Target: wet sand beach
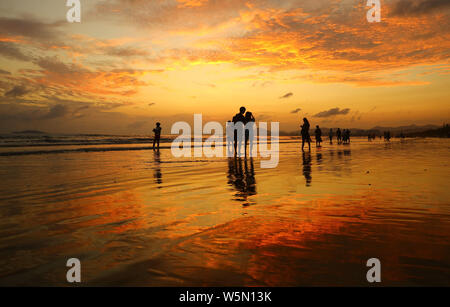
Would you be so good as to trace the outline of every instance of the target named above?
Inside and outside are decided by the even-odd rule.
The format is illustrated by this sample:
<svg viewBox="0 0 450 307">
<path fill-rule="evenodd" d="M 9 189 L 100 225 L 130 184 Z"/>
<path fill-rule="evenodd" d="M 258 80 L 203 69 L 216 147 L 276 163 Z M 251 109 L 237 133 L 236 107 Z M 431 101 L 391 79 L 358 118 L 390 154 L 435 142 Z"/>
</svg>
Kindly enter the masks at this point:
<svg viewBox="0 0 450 307">
<path fill-rule="evenodd" d="M 375 257 L 382 262 L 382 285 L 448 285 L 450 281 L 450 190 L 449 153 L 450 143 L 449 139 L 396 139 L 389 143 L 379 140 L 369 142 L 362 138 L 353 138 L 350 145 L 324 144 L 302 154 L 298 139 L 282 138 L 278 167 L 273 169 L 260 168 L 260 158 L 174 158 L 169 149 L 162 149 L 159 153 L 145 148 L 141 150 L 110 150 L 87 152 L 83 151 L 19 155 L 0 155 L 0 178 L 3 186 L 0 193 L 0 285 L 66 285 L 67 258 L 80 258 L 82 265 L 82 280 L 84 285 L 143 286 L 302 286 L 313 285 L 352 286 L 366 285 L 367 259 Z"/>
</svg>

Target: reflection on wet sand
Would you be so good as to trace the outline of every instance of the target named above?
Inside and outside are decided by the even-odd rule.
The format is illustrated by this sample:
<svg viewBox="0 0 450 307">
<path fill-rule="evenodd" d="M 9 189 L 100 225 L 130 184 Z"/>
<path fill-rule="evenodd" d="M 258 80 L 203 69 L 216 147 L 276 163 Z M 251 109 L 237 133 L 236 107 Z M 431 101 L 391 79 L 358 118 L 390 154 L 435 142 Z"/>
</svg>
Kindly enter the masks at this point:
<svg viewBox="0 0 450 307">
<path fill-rule="evenodd" d="M 303 157 L 303 174 L 306 180 L 306 185 L 308 188 L 311 184 L 312 179 L 311 172 L 311 156 L 310 152 L 303 152 L 302 159 Z"/>
<path fill-rule="evenodd" d="M 247 206 L 254 203 L 249 201 L 249 197 L 256 194 L 256 184 L 254 166 L 253 158 L 235 158 L 228 158 L 228 184 L 232 186 L 236 189 L 237 193 L 234 194 L 236 201 L 243 202 L 243 206 Z"/>
<path fill-rule="evenodd" d="M 415 213 L 387 222 L 383 219 L 392 213 L 389 209 L 385 214 L 378 205 L 383 199 L 395 197 L 395 193 L 376 193 L 369 196 L 362 207 L 359 194 L 349 199 L 347 196 L 326 198 L 309 203 L 288 198 L 277 199 L 273 203 L 282 203 L 282 206 L 263 208 L 273 213 L 273 208 L 279 212 L 278 216 L 258 214 L 237 218 L 227 223 L 221 224 L 202 232 L 174 240 L 169 247 L 152 258 L 137 262 L 97 281 L 101 284 L 122 284 L 158 286 L 295 286 L 366 285 L 366 267 L 364 261 L 372 257 L 377 257 L 384 262 L 383 276 L 385 285 L 412 285 L 428 283 L 430 285 L 445 285 L 450 272 L 446 267 L 449 252 L 435 240 L 417 242 L 417 238 L 424 234 L 432 236 L 450 230 L 449 224 L 438 229 L 430 229 L 425 225 L 416 226 L 419 234 L 411 235 L 405 228 L 417 217 Z M 440 216 L 433 216 L 429 222 L 440 220 Z"/>
<path fill-rule="evenodd" d="M 161 163 L 161 159 L 159 150 L 153 152 L 154 160 L 155 163 L 154 170 L 155 168 L 154 173 L 155 183 L 157 183 L 159 189 L 163 187 L 160 185 L 164 182 L 162 180 Z"/>
</svg>

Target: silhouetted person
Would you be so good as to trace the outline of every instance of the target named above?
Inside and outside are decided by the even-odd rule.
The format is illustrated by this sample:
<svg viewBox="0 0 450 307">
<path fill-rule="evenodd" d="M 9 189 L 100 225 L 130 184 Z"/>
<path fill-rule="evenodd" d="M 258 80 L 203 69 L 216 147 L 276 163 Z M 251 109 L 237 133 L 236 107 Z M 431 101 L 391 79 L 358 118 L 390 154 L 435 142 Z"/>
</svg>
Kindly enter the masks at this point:
<svg viewBox="0 0 450 307">
<path fill-rule="evenodd" d="M 161 125 L 158 121 L 156 124 L 156 126 L 153 130 L 154 134 L 153 146 L 153 150 L 155 150 L 155 144 L 157 144 L 157 149 L 159 150 L 160 145 L 160 141 L 161 131 L 162 130 Z"/>
<path fill-rule="evenodd" d="M 306 185 L 308 188 L 311 184 L 312 179 L 311 174 L 311 155 L 312 154 L 303 152 L 302 156 L 303 160 L 303 174 L 306 180 Z"/>
<path fill-rule="evenodd" d="M 333 136 L 333 131 L 331 127 L 329 131 L 329 136 L 330 144 L 332 144 Z"/>
<path fill-rule="evenodd" d="M 238 138 L 238 132 L 243 132 L 245 123 L 245 118 L 244 114 L 246 110 L 246 108 L 241 106 L 240 111 L 240 112 L 236 114 L 233 118 L 233 123 L 235 124 L 234 135 L 234 152 L 236 157 L 238 154 L 238 152 L 237 148 L 239 147 L 239 156 L 241 156 L 242 136 L 241 134 Z M 243 130 L 239 131 L 241 129 L 237 129 L 236 124 L 241 125 L 242 125 L 242 129 Z"/>
<path fill-rule="evenodd" d="M 303 125 L 301 125 L 302 147 L 302 151 L 304 151 L 304 146 L 305 142 L 308 142 L 309 150 L 311 150 L 311 143 L 310 145 L 311 140 L 309 132 L 310 128 L 310 124 L 308 120 L 305 117 L 303 120 Z"/>
<path fill-rule="evenodd" d="M 322 132 L 320 128 L 319 129 L 319 125 L 316 125 L 315 135 L 316 143 L 316 147 L 321 147 L 322 138 L 321 135 L 322 137 Z"/>
<path fill-rule="evenodd" d="M 339 127 L 336 132 L 336 135 L 338 144 L 340 144 L 342 141 L 342 133 Z"/>
<path fill-rule="evenodd" d="M 253 151 L 254 135 L 254 129 L 255 119 L 252 113 L 248 111 L 245 115 L 245 124 L 248 129 L 245 130 L 245 145 L 244 143 L 245 149 L 245 156 L 247 156 L 247 145 L 249 141 L 249 151 L 250 155 L 251 155 Z M 252 131 L 251 135 L 250 131 Z"/>
</svg>

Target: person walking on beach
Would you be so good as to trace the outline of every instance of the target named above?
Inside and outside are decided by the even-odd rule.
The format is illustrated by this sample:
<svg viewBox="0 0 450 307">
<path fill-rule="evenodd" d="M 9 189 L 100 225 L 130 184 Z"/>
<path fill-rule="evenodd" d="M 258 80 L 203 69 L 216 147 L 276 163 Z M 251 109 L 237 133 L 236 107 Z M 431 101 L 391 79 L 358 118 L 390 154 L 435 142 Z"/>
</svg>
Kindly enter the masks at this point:
<svg viewBox="0 0 450 307">
<path fill-rule="evenodd" d="M 337 140 L 337 141 L 339 145 L 342 141 L 342 134 L 340 128 L 338 128 L 336 132 Z"/>
<path fill-rule="evenodd" d="M 162 131 L 161 125 L 158 121 L 156 124 L 156 126 L 153 130 L 154 134 L 153 146 L 153 150 L 155 150 L 155 144 L 157 144 L 157 149 L 159 152 L 160 143 L 161 129 Z"/>
<path fill-rule="evenodd" d="M 254 139 L 255 138 L 254 131 L 255 118 L 251 112 L 246 112 L 245 117 L 245 127 L 248 129 L 245 129 L 245 145 L 244 143 L 245 149 L 245 156 L 247 156 L 247 145 L 249 141 L 249 155 L 252 156 Z"/>
<path fill-rule="evenodd" d="M 305 119 L 304 117 L 303 122 L 304 122 L 303 125 L 301 125 L 302 146 L 302 151 L 304 151 L 304 147 L 306 141 L 307 143 L 308 141 L 309 151 L 311 151 L 311 143 L 310 145 L 311 140 L 309 132 L 310 128 L 310 124 L 306 117 Z"/>
<path fill-rule="evenodd" d="M 332 144 L 333 136 L 333 131 L 331 127 L 329 131 L 329 136 L 330 144 Z"/>
<path fill-rule="evenodd" d="M 315 135 L 316 143 L 316 147 L 321 147 L 322 137 L 321 139 L 322 133 L 322 132 L 320 128 L 319 129 L 319 125 L 316 125 Z"/>
<path fill-rule="evenodd" d="M 234 152 L 236 157 L 237 155 L 241 156 L 241 152 L 242 138 L 242 134 L 241 136 L 240 134 L 238 138 L 238 131 L 241 130 L 242 132 L 244 131 L 245 119 L 245 115 L 246 108 L 241 106 L 240 111 L 240 112 L 235 115 L 232 120 L 235 125 L 234 132 Z M 239 152 L 238 150 L 239 147 Z M 238 128 L 239 125 L 239 129 Z"/>
</svg>

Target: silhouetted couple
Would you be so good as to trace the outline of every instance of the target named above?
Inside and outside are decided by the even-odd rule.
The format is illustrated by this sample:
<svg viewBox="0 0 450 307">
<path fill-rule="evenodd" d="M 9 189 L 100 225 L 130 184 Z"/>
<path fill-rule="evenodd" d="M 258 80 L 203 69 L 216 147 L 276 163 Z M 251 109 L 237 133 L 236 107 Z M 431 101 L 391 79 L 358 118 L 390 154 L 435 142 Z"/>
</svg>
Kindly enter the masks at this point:
<svg viewBox="0 0 450 307">
<path fill-rule="evenodd" d="M 246 112 L 246 107 L 241 107 L 239 112 L 233 117 L 232 122 L 234 125 L 234 137 L 233 141 L 234 149 L 234 156 L 241 156 L 242 139 L 242 135 L 237 135 L 243 131 L 245 131 L 245 138 L 244 143 L 245 157 L 247 154 L 247 145 L 250 141 L 249 148 L 250 152 L 250 156 L 253 151 L 253 145 L 255 137 L 254 131 L 255 123 L 255 118 L 251 112 Z"/>
</svg>

